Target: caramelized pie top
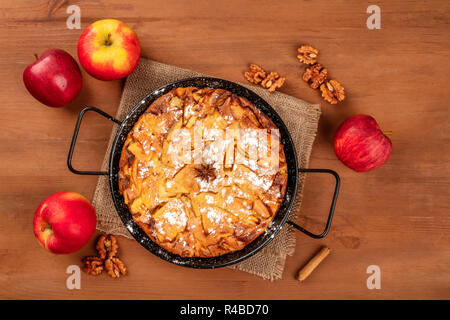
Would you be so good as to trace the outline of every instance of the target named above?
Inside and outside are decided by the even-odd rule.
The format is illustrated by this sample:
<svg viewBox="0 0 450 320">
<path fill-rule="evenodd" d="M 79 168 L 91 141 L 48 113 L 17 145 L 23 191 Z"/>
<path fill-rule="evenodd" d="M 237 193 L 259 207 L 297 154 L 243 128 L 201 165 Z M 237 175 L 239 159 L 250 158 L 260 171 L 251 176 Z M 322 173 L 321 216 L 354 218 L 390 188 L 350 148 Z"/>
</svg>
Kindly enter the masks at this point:
<svg viewBox="0 0 450 320">
<path fill-rule="evenodd" d="M 183 256 L 193 257 L 213 257 L 242 249 L 266 229 L 280 207 L 286 190 L 287 170 L 283 146 L 279 140 L 279 133 L 274 123 L 247 100 L 222 89 L 180 87 L 169 92 L 153 102 L 138 120 L 128 135 L 120 157 L 119 189 L 135 221 L 148 234 L 151 239 L 170 252 Z"/>
</svg>

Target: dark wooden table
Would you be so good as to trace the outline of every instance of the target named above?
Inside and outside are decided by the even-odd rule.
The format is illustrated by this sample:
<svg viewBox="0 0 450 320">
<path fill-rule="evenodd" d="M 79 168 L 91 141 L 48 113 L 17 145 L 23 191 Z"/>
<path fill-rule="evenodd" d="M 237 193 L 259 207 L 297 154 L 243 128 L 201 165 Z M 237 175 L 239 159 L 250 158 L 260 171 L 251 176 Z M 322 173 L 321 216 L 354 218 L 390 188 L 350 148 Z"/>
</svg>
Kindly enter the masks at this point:
<svg viewBox="0 0 450 320">
<path fill-rule="evenodd" d="M 373 3 L 365 1 L 214 1 L 80 1 L 69 1 L 81 8 L 81 30 L 66 29 L 66 3 L 48 18 L 47 1 L 5 0 L 0 3 L 0 88 L 2 100 L 0 145 L 0 298 L 117 298 L 138 299 L 203 298 L 344 299 L 450 298 L 450 129 L 449 125 L 450 107 L 449 72 L 450 62 L 450 1 L 376 1 L 381 9 L 381 30 L 368 30 L 366 8 Z M 343 184 L 331 233 L 324 240 L 313 240 L 299 233 L 295 255 L 288 258 L 282 280 L 269 282 L 243 272 L 228 269 L 210 270 L 191 270 L 167 263 L 150 254 L 134 241 L 120 238 L 121 254 L 129 269 L 128 277 L 114 280 L 104 275 L 97 277 L 82 275 L 81 290 L 66 289 L 66 266 L 80 263 L 81 257 L 93 253 L 93 242 L 75 254 L 56 256 L 41 249 L 32 232 L 33 211 L 45 197 L 59 190 L 73 190 L 92 198 L 97 177 L 75 176 L 66 168 L 66 158 L 76 118 L 80 110 L 87 105 L 98 106 L 113 115 L 117 109 L 123 83 L 98 81 L 84 73 L 84 85 L 81 95 L 70 105 L 61 109 L 48 108 L 35 101 L 27 92 L 22 81 L 22 72 L 34 59 L 34 53 L 40 54 L 48 48 L 61 48 L 76 56 L 76 40 L 87 25 L 100 18 L 117 18 L 129 24 L 138 34 L 142 44 L 142 56 L 235 81 L 244 81 L 242 74 L 249 63 L 258 63 L 287 77 L 287 83 L 280 91 L 311 102 L 321 103 L 323 113 L 311 159 L 310 167 L 332 168 L 341 174 Z M 332 138 L 337 127 L 346 117 L 359 113 L 372 114 L 383 129 L 393 131 L 393 154 L 383 167 L 368 173 L 355 173 L 337 161 L 332 148 Z M 332 77 L 342 82 L 348 94 L 346 102 L 335 106 L 326 103 L 301 80 L 302 67 L 296 59 L 296 48 L 306 42 L 320 49 L 320 62 L 328 67 Z M 83 126 L 74 162 L 79 168 L 96 169 L 100 166 L 112 124 L 91 114 Z M 331 190 L 327 178 L 309 176 L 299 221 L 316 230 L 325 218 Z M 333 252 L 306 282 L 300 284 L 294 277 L 297 271 L 321 245 L 328 245 Z M 378 265 L 381 270 L 381 290 L 369 290 L 366 285 L 368 265 Z"/>
</svg>

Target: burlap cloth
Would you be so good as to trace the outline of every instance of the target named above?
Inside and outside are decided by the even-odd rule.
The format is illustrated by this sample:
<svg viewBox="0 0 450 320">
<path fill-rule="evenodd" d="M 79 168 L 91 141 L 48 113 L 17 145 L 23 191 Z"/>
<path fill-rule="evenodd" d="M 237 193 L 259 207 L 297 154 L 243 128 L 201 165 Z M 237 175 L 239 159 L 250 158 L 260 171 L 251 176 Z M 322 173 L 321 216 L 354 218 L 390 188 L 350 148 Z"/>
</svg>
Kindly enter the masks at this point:
<svg viewBox="0 0 450 320">
<path fill-rule="evenodd" d="M 259 87 L 243 84 L 266 100 L 278 113 L 284 121 L 292 136 L 298 154 L 299 167 L 307 168 L 310 155 L 316 132 L 321 111 L 319 105 L 313 105 L 293 97 L 277 92 L 270 94 L 265 90 Z M 127 78 L 116 117 L 118 120 L 124 119 L 128 112 L 145 96 L 152 91 L 161 86 L 174 81 L 186 78 L 205 75 L 199 73 L 160 63 L 142 58 L 136 70 Z M 251 273 L 270 280 L 280 279 L 284 268 L 286 256 L 294 254 L 296 239 L 294 231 L 290 226 L 286 225 L 270 244 L 252 257 L 229 267 Z M 93 204 L 96 210 L 98 218 L 97 229 L 102 232 L 132 238 L 124 226 L 117 213 L 112 200 L 109 187 L 108 176 L 100 176 L 94 193 Z M 305 176 L 300 174 L 299 187 L 291 217 L 295 222 L 295 217 L 299 210 L 301 202 Z M 107 151 L 102 166 L 102 170 L 107 170 L 111 146 L 117 129 L 116 125 L 112 131 Z"/>
</svg>

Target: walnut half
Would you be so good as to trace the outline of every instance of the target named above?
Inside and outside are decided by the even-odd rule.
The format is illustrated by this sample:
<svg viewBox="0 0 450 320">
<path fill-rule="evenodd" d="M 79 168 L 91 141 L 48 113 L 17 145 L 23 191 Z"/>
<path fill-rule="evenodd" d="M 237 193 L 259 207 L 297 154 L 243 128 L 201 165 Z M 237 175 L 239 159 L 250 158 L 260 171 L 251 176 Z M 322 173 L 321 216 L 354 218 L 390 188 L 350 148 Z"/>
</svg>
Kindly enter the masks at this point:
<svg viewBox="0 0 450 320">
<path fill-rule="evenodd" d="M 310 86 L 312 89 L 316 89 L 327 79 L 328 71 L 325 67 L 324 69 L 321 64 L 316 64 L 306 69 L 304 73 L 302 78 L 305 82 L 309 82 Z"/>
<path fill-rule="evenodd" d="M 90 256 L 83 258 L 82 263 L 83 261 L 84 267 L 83 271 L 91 275 L 98 275 L 103 271 L 104 267 L 103 263 L 103 259 L 93 256 Z"/>
<path fill-rule="evenodd" d="M 343 101 L 345 98 L 345 93 L 344 88 L 338 81 L 334 80 L 331 80 L 319 86 L 322 93 L 322 97 L 328 102 L 332 104 L 336 104 L 339 102 Z"/>
<path fill-rule="evenodd" d="M 114 278 L 118 278 L 123 275 L 127 275 L 127 270 L 124 264 L 119 258 L 114 257 L 112 258 L 106 259 L 104 263 L 108 274 L 112 277 Z"/>
<path fill-rule="evenodd" d="M 249 70 L 244 73 L 245 78 L 251 83 L 255 84 L 259 84 L 266 76 L 266 73 L 264 69 L 258 65 L 254 64 L 250 64 L 249 69 Z"/>
<path fill-rule="evenodd" d="M 313 64 L 317 62 L 317 59 L 319 51 L 311 46 L 309 45 L 302 45 L 301 47 L 297 49 L 299 54 L 298 53 L 297 57 L 300 61 L 301 62 L 305 64 Z"/>
<path fill-rule="evenodd" d="M 111 258 L 116 256 L 118 251 L 118 245 L 116 237 L 112 235 L 101 235 L 97 241 L 96 248 L 97 251 L 101 259 Z"/>
<path fill-rule="evenodd" d="M 267 89 L 268 92 L 274 92 L 277 88 L 281 88 L 281 87 L 284 83 L 286 78 L 279 75 L 278 72 L 270 72 L 269 74 L 261 83 L 262 86 Z"/>
</svg>

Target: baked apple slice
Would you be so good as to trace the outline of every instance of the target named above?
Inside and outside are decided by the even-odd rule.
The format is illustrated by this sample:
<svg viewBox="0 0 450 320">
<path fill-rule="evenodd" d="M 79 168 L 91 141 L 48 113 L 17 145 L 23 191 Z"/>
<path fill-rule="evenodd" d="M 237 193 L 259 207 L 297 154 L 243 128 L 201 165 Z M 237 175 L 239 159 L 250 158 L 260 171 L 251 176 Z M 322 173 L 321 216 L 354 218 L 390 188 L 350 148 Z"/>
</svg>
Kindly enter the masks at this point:
<svg viewBox="0 0 450 320">
<path fill-rule="evenodd" d="M 172 241 L 175 239 L 179 232 L 182 232 L 186 227 L 188 219 L 186 211 L 185 205 L 182 200 L 177 198 L 170 201 L 166 203 L 155 211 L 152 215 L 153 221 L 152 226 L 155 233 L 158 238 L 161 242 Z"/>
</svg>

